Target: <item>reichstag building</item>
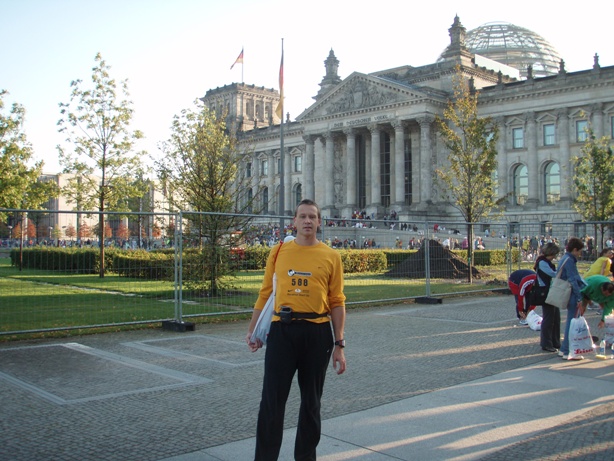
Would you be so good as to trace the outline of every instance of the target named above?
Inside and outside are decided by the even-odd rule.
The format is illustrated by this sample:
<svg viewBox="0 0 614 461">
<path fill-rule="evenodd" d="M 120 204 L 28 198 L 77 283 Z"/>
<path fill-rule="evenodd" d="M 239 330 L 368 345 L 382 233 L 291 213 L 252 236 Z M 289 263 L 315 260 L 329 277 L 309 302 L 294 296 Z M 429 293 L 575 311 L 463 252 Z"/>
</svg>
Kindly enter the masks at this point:
<svg viewBox="0 0 614 461">
<path fill-rule="evenodd" d="M 572 159 L 580 155 L 587 127 L 591 127 L 598 138 L 614 134 L 614 66 L 601 67 L 598 55 L 593 55 L 593 68 L 567 73 L 564 61 L 553 47 L 536 33 L 510 24 L 488 24 L 468 32 L 456 16 L 449 30 L 450 43 L 435 63 L 418 67 L 408 65 L 367 74 L 354 72 L 342 80 L 338 74 L 339 62 L 332 49 L 325 61 L 325 73 L 314 103 L 293 121 L 284 121 L 284 161 L 280 156 L 280 121 L 274 112 L 280 97 L 276 90 L 236 83 L 208 91 L 202 99 L 211 110 L 228 112 L 229 122 L 239 131 L 239 139 L 250 153 L 240 164 L 242 175 L 252 178 L 248 196 L 255 198 L 260 211 L 271 214 L 288 214 L 302 198 L 314 198 L 322 208 L 323 217 L 351 218 L 357 211 L 378 218 L 395 213 L 402 221 L 457 219 L 458 210 L 439 200 L 434 180 L 436 168 L 445 167 L 448 154 L 436 132 L 434 116 L 441 115 L 453 93 L 453 80 L 458 65 L 463 75 L 479 93 L 479 115 L 493 117 L 499 125 L 498 162 L 498 195 L 505 200 L 503 220 L 510 222 L 572 222 L 581 219 L 571 207 Z M 281 192 L 285 210 L 279 209 Z"/>
</svg>

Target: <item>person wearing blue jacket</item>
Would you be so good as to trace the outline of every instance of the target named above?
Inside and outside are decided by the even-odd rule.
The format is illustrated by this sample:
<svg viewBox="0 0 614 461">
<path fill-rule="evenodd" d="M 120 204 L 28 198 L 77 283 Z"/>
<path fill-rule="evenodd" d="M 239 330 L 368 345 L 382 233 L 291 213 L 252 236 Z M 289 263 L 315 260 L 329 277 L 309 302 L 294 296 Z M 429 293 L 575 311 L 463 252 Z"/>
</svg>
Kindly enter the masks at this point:
<svg viewBox="0 0 614 461">
<path fill-rule="evenodd" d="M 584 316 L 585 307 L 582 302 L 583 297 L 580 291 L 584 288 L 585 284 L 577 269 L 577 260 L 580 258 L 584 244 L 580 238 L 573 237 L 568 240 L 566 247 L 566 252 L 559 262 L 557 273 L 557 277 L 560 272 L 560 278 L 569 282 L 571 286 L 571 293 L 567 308 L 567 315 L 564 333 L 564 338 L 561 344 L 559 354 L 565 360 L 569 359 L 569 333 L 571 320 L 575 317 L 577 313 Z M 571 360 L 580 360 L 584 357 L 576 355 L 571 358 Z"/>
</svg>

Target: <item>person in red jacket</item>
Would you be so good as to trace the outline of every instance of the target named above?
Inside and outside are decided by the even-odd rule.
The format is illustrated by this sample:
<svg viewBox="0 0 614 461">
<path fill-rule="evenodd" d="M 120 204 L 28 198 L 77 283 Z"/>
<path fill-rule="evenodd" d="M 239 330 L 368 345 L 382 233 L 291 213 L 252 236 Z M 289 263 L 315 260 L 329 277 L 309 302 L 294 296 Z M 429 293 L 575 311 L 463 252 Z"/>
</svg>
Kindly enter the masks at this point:
<svg viewBox="0 0 614 461">
<path fill-rule="evenodd" d="M 521 269 L 511 273 L 508 279 L 508 286 L 515 297 L 516 303 L 516 314 L 520 324 L 523 325 L 527 325 L 527 321 L 526 318 L 529 311 L 533 310 L 537 306 L 529 304 L 526 298 L 527 294 L 533 287 L 536 282 L 537 276 L 536 272 L 531 270 Z"/>
</svg>

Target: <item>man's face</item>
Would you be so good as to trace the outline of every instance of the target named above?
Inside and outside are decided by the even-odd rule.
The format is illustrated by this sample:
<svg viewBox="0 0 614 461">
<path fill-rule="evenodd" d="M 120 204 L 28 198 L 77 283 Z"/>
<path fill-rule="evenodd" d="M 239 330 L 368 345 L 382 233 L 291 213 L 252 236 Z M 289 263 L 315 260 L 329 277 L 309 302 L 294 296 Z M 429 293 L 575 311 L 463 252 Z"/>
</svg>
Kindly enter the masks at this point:
<svg viewBox="0 0 614 461">
<path fill-rule="evenodd" d="M 312 205 L 299 205 L 296 215 L 294 219 L 294 223 L 297 230 L 297 234 L 307 236 L 311 236 L 316 234 L 318 228 L 321 224 L 321 219 L 318 218 L 318 212 L 316 207 Z"/>
</svg>

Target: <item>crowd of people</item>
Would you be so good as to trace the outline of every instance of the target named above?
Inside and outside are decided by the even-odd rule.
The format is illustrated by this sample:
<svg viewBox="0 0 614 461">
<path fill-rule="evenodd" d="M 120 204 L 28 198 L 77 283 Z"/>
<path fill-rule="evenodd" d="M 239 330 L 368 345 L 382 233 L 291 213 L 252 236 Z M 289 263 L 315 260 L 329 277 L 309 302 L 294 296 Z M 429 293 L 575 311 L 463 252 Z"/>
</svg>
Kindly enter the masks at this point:
<svg viewBox="0 0 614 461">
<path fill-rule="evenodd" d="M 543 317 L 540 328 L 540 346 L 545 352 L 557 353 L 565 360 L 582 360 L 584 356 L 570 352 L 570 327 L 572 319 L 585 314 L 586 309 L 594 309 L 600 311 L 601 317 L 598 327 L 601 331 L 605 327 L 606 317 L 610 316 L 614 307 L 614 277 L 612 261 L 614 250 L 611 243 L 603 248 L 598 257 L 584 274 L 580 274 L 576 264 L 585 255 L 587 238 L 583 239 L 572 237 L 567 239 L 563 250 L 555 239 L 544 242 L 539 246 L 539 254 L 535 260 L 533 270 L 521 269 L 511 273 L 508 280 L 508 286 L 515 297 L 515 311 L 521 325 L 527 325 L 530 312 L 541 305 Z M 571 291 L 566 307 L 566 318 L 561 341 L 561 315 L 560 308 L 546 302 L 552 280 L 555 276 L 569 283 Z M 562 251 L 563 255 L 558 262 L 558 268 L 553 261 Z M 609 337 L 605 345 L 606 349 L 612 347 L 612 342 Z"/>
</svg>

